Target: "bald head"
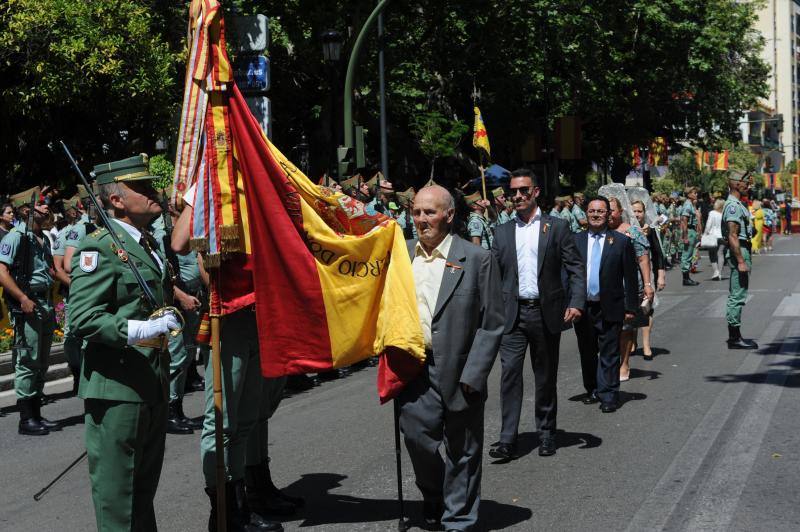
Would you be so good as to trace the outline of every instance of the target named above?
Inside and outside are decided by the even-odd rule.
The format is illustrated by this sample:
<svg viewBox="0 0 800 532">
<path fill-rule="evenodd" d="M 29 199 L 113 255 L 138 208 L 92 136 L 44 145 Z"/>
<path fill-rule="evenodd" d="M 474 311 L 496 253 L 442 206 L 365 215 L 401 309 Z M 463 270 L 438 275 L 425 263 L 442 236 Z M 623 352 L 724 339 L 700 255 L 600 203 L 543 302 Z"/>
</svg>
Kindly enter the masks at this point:
<svg viewBox="0 0 800 532">
<path fill-rule="evenodd" d="M 420 243 L 427 252 L 431 253 L 439 244 L 449 234 L 455 212 L 454 199 L 448 190 L 438 185 L 432 185 L 421 189 L 414 198 L 412 214 L 417 231 Z"/>
<path fill-rule="evenodd" d="M 428 195 L 441 205 L 443 210 L 450 209 L 455 209 L 455 204 L 454 199 L 450 192 L 445 188 L 439 185 L 431 185 L 422 188 L 415 197 L 415 203 L 420 195 L 424 198 Z"/>
</svg>

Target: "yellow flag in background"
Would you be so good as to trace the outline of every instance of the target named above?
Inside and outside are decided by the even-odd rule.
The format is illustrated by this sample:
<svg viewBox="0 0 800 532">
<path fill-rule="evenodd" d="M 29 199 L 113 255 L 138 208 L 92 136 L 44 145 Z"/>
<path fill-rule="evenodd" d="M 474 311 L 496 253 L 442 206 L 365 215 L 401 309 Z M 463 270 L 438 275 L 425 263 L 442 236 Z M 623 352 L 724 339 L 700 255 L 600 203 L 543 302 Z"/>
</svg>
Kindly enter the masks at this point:
<svg viewBox="0 0 800 532">
<path fill-rule="evenodd" d="M 474 122 L 473 147 L 485 151 L 488 158 L 490 155 L 490 145 L 487 131 L 484 124 L 481 113 L 478 107 L 474 106 L 474 113 L 475 115 Z"/>
</svg>

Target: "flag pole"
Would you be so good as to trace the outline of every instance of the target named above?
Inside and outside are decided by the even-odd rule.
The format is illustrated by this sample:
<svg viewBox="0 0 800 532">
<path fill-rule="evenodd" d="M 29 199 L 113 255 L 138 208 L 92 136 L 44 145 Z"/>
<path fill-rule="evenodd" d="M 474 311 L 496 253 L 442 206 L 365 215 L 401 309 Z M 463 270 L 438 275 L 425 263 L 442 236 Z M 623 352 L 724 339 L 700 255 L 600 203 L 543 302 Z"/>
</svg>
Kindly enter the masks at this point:
<svg viewBox="0 0 800 532">
<path fill-rule="evenodd" d="M 483 163 L 482 165 L 483 160 L 482 156 L 479 155 L 481 162 L 480 167 L 479 165 L 481 175 L 482 193 L 483 199 L 485 200 L 487 199 L 486 184 L 485 177 L 485 173 Z"/>
<path fill-rule="evenodd" d="M 210 315 L 212 358 L 213 390 L 215 430 L 216 487 L 217 505 L 217 532 L 227 532 L 226 503 L 226 481 L 223 434 L 223 425 L 224 421 L 223 414 L 221 357 L 220 326 L 220 314 L 216 312 Z"/>
<path fill-rule="evenodd" d="M 402 483 L 401 453 L 400 438 L 400 427 L 399 423 L 400 411 L 399 403 L 397 398 L 393 399 L 394 422 L 395 449 L 398 498 L 399 509 L 398 532 L 405 532 L 410 528 L 405 518 L 404 511 L 404 503 Z"/>
</svg>

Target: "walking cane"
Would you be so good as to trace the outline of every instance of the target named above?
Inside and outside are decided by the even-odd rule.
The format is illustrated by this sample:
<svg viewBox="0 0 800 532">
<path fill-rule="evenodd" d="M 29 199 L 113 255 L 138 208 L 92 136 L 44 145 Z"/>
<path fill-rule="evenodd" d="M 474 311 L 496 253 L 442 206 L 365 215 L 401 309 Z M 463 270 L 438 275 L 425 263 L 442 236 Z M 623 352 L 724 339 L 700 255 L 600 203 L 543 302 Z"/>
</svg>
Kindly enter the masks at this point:
<svg viewBox="0 0 800 532">
<path fill-rule="evenodd" d="M 53 480 L 33 496 L 33 499 L 38 502 L 49 490 L 53 486 L 71 470 L 84 459 L 87 457 L 87 452 L 85 451 L 76 459 L 63 471 Z"/>
<path fill-rule="evenodd" d="M 406 532 L 410 527 L 404 516 L 404 506 L 402 482 L 401 455 L 399 418 L 400 412 L 398 400 L 396 398 L 393 400 L 394 420 L 395 452 L 396 458 L 396 467 L 398 494 L 399 513 L 398 532 Z"/>
</svg>

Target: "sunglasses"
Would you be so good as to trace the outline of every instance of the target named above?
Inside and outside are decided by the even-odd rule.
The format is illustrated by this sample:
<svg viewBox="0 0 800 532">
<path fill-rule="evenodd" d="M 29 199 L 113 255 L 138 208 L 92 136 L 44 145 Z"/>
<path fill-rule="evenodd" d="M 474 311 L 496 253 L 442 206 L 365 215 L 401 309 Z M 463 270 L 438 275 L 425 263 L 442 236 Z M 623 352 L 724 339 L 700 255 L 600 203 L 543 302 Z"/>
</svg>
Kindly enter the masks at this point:
<svg viewBox="0 0 800 532">
<path fill-rule="evenodd" d="M 532 193 L 534 187 L 522 187 L 520 188 L 510 188 L 510 194 L 512 197 L 519 193 L 524 196 L 530 196 Z"/>
</svg>

